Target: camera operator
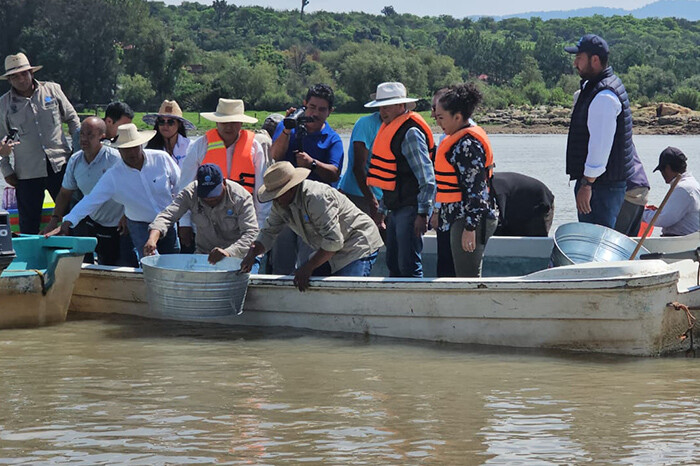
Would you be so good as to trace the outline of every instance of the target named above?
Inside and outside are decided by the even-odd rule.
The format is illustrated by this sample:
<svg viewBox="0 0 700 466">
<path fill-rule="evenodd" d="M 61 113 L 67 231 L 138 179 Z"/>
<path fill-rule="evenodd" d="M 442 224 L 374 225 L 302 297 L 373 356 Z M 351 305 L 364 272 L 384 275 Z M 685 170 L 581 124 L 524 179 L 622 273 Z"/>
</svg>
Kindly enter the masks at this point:
<svg viewBox="0 0 700 466">
<path fill-rule="evenodd" d="M 341 138 L 325 121 L 333 110 L 334 94 L 331 88 L 324 84 L 317 84 L 309 89 L 303 103 L 305 109 L 303 114 L 295 108 L 289 108 L 286 119 L 279 123 L 275 132 L 270 152 L 275 161 L 289 161 L 295 166 L 311 170 L 308 179 L 325 183 L 336 188 L 341 172 L 344 154 Z M 297 267 L 306 263 L 314 250 L 303 241 L 289 228 L 285 227 L 277 237 L 271 253 L 272 273 L 284 275 L 292 273 Z"/>
<path fill-rule="evenodd" d="M 296 115 L 296 127 L 292 129 L 285 128 L 285 121 L 279 123 L 275 132 L 271 149 L 272 158 L 276 161 L 287 160 L 297 167 L 309 168 L 311 172 L 309 179 L 324 182 L 336 188 L 341 172 L 344 154 L 341 138 L 325 121 L 333 110 L 334 92 L 327 84 L 317 84 L 309 89 L 303 103 L 306 109 L 303 115 Z M 287 112 L 287 118 L 296 112 L 297 108 L 290 108 Z M 286 124 L 290 124 L 289 117 Z"/>
</svg>

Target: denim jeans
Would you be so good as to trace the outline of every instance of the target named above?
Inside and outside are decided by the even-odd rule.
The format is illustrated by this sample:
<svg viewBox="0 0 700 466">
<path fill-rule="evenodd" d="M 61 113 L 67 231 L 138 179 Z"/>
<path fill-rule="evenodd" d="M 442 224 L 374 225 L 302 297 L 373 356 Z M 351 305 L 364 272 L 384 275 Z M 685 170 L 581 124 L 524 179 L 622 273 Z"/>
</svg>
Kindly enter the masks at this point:
<svg viewBox="0 0 700 466">
<path fill-rule="evenodd" d="M 136 254 L 140 260 L 143 256 L 143 250 L 149 236 L 149 223 L 134 221 L 127 219 L 129 234 L 132 240 Z M 165 237 L 161 237 L 157 244 L 158 253 L 163 254 L 176 254 L 180 252 L 180 247 L 175 226 L 171 226 L 168 231 Z"/>
<path fill-rule="evenodd" d="M 304 265 L 315 251 L 312 247 L 307 244 L 286 225 L 280 232 L 273 245 L 271 253 L 272 259 L 272 273 L 278 275 L 288 275 L 294 272 L 294 270 Z"/>
<path fill-rule="evenodd" d="M 590 204 L 591 208 L 591 212 L 587 214 L 578 213 L 579 222 L 591 223 L 601 225 L 610 228 L 614 228 L 619 213 L 624 200 L 626 189 L 626 181 L 602 181 L 598 180 L 592 186 L 592 194 Z M 574 188 L 574 195 L 576 196 L 580 188 L 580 180 L 577 181 Z"/>
<path fill-rule="evenodd" d="M 423 278 L 421 253 L 423 248 L 422 236 L 416 236 L 414 232 L 414 225 L 417 214 L 417 206 L 406 206 L 389 212 L 386 221 L 386 260 L 391 277 L 404 277 Z"/>
<path fill-rule="evenodd" d="M 367 277 L 370 275 L 373 265 L 376 261 L 378 254 L 377 251 L 354 261 L 348 264 L 334 273 L 332 273 L 328 261 L 313 271 L 312 276 L 344 276 Z"/>
</svg>

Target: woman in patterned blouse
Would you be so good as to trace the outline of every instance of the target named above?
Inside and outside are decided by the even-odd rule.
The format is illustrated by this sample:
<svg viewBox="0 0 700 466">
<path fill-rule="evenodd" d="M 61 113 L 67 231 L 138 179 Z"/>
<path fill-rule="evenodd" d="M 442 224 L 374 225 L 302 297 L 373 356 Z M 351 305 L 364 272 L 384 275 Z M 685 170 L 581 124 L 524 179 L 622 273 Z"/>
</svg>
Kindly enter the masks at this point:
<svg viewBox="0 0 700 466">
<path fill-rule="evenodd" d="M 461 277 L 478 277 L 481 273 L 481 265 L 484 251 L 488 238 L 492 236 L 497 226 L 498 211 L 490 189 L 490 173 L 492 166 L 487 168 L 487 153 L 491 150 L 488 138 L 483 130 L 469 121 L 476 107 L 481 101 L 482 95 L 473 83 L 462 83 L 451 87 L 441 96 L 436 107 L 436 120 L 447 136 L 441 145 L 437 158 L 444 157 L 449 164 L 443 166 L 453 167 L 459 194 L 452 193 L 452 202 L 443 202 L 440 209 L 440 230 L 450 230 L 450 241 L 456 276 Z M 440 162 L 436 159 L 436 174 Z"/>
</svg>

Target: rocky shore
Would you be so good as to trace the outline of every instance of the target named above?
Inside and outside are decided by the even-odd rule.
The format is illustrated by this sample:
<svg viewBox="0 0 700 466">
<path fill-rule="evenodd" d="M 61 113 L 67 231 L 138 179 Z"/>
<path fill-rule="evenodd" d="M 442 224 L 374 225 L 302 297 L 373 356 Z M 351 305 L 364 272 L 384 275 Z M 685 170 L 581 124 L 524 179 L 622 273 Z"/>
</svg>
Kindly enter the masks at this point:
<svg viewBox="0 0 700 466">
<path fill-rule="evenodd" d="M 552 106 L 541 106 L 537 107 L 523 107 L 500 110 L 487 110 L 475 115 L 476 122 L 492 134 L 567 134 L 570 120 L 571 108 Z M 655 105 L 643 107 L 637 106 L 632 108 L 635 134 L 684 135 L 695 135 L 700 134 L 700 113 L 679 105 L 670 103 L 660 103 Z"/>
</svg>

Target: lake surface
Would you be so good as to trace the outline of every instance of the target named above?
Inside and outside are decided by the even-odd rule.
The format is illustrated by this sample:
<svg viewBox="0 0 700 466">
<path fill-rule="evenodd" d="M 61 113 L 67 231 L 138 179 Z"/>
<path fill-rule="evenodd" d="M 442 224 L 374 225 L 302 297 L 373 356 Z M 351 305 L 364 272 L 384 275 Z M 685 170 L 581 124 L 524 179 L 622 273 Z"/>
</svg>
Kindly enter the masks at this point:
<svg viewBox="0 0 700 466">
<path fill-rule="evenodd" d="M 61 325 L 33 330 L 0 330 L 0 464 L 87 464 L 438 464 L 700 464 L 700 359 L 684 356 L 656 359 L 481 348 L 300 332 L 241 329 L 151 321 L 119 316 L 109 318 L 78 315 Z M 497 170 L 522 172 L 545 181 L 556 195 L 555 225 L 575 220 L 573 195 L 564 173 L 565 136 L 494 135 Z M 652 175 L 660 150 L 675 144 L 688 154 L 692 171 L 700 173 L 698 137 L 640 136 L 634 138 L 652 183 L 651 201 L 658 205 L 667 189 L 658 173 Z"/>
</svg>

